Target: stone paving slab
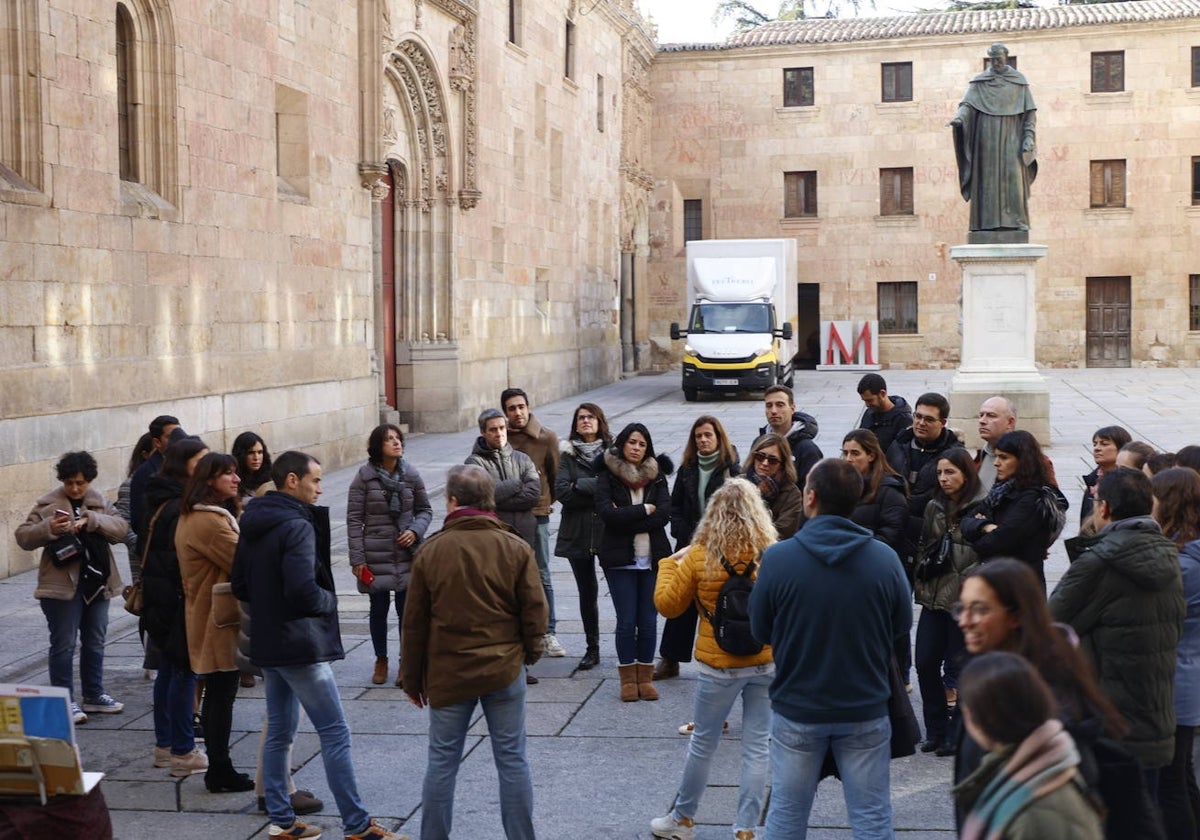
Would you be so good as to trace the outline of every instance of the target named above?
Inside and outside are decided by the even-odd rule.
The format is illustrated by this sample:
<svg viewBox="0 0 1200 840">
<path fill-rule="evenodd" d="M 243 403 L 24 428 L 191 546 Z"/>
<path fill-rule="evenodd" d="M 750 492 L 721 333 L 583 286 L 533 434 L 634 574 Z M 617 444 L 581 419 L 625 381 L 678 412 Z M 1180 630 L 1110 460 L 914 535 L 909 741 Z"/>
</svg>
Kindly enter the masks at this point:
<svg viewBox="0 0 1200 840">
<path fill-rule="evenodd" d="M 551 564 L 561 638 L 570 656 L 540 661 L 532 670 L 543 682 L 529 688 L 529 753 L 534 776 L 537 829 L 543 837 L 648 838 L 648 820 L 665 812 L 673 803 L 688 742 L 675 729 L 691 718 L 695 671 L 685 664 L 681 678 L 657 684 L 663 699 L 656 703 L 620 703 L 612 640 L 614 618 L 603 577 L 599 576 L 602 638 L 601 665 L 588 673 L 575 670 L 584 646 L 573 576 L 566 562 L 556 557 Z M 95 716 L 77 732 L 85 767 L 110 773 L 104 784 L 118 840 L 201 834 L 234 840 L 266 836 L 266 818 L 257 812 L 252 794 L 207 794 L 201 776 L 179 781 L 151 767 L 151 683 L 142 679 L 142 656 L 134 619 L 112 604 L 105 684 L 127 707 L 121 716 Z M 357 466 L 326 473 L 322 503 L 330 506 L 334 532 L 334 571 L 347 658 L 333 666 L 354 736 L 355 764 L 368 806 L 415 837 L 420 826 L 419 791 L 425 765 L 426 713 L 412 707 L 390 683 L 396 666 L 395 631 L 391 637 L 392 668 L 387 686 L 370 685 L 373 657 L 366 626 L 368 606 L 347 569 L 344 519 L 346 492 Z M 1045 370 L 1051 397 L 1052 456 L 1060 482 L 1073 507 L 1065 536 L 1074 533 L 1082 476 L 1091 469 L 1090 439 L 1096 427 L 1116 423 L 1159 448 L 1176 449 L 1195 438 L 1193 418 L 1200 416 L 1200 369 L 1123 371 Z M 703 397 L 693 404 L 683 402 L 677 373 L 637 377 L 542 406 L 533 393 L 533 411 L 545 425 L 565 437 L 574 408 L 585 400 L 604 407 L 614 433 L 633 419 L 649 425 L 657 449 L 679 460 L 692 419 L 705 412 L 719 417 L 743 455 L 763 421 L 760 395 Z M 905 840 L 944 840 L 953 836 L 949 760 L 920 755 L 891 763 L 897 835 Z M 0 650 L 0 681 L 46 682 L 46 623 L 32 594 L 35 572 L 0 580 L 0 624 L 6 631 Z M 855 425 L 862 409 L 854 388 L 860 373 L 804 371 L 796 374 L 797 405 L 819 418 L 818 444 L 827 455 L 837 455 L 843 434 Z M 472 734 L 458 785 L 455 836 L 469 840 L 502 838 L 493 765 L 487 737 Z M 698 839 L 729 838 L 737 789 L 724 783 L 738 774 L 740 709 L 735 706 L 702 807 Z M 427 481 L 438 527 L 444 512 L 444 470 L 467 456 L 477 433 L 468 430 L 457 434 L 410 434 L 405 454 Z M 336 834 L 341 825 L 328 792 L 312 726 L 302 718 L 293 759 L 297 784 L 315 790 L 330 806 L 314 820 Z M 262 683 L 240 691 L 234 714 L 233 760 L 242 770 L 253 770 L 264 709 Z M 826 780 L 819 790 L 809 837 L 824 840 L 850 838 L 839 783 Z M 920 392 L 948 390 L 952 370 L 884 371 L 892 392 L 913 403 Z M 1051 553 L 1046 572 L 1052 585 L 1067 567 L 1060 541 Z M 123 547 L 115 548 L 119 569 L 129 574 Z M 487 731 L 477 713 L 472 732 Z"/>
</svg>

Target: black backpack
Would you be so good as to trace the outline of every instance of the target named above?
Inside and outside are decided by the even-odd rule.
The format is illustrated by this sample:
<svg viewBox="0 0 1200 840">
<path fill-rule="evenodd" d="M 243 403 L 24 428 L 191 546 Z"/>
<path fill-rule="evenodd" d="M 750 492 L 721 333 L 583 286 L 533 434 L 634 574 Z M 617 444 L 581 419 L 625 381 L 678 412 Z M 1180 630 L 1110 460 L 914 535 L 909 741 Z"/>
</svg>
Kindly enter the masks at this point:
<svg viewBox="0 0 1200 840">
<path fill-rule="evenodd" d="M 753 637 L 750 630 L 749 611 L 749 598 L 754 586 L 753 575 L 757 567 L 757 561 L 750 561 L 741 574 L 722 556 L 720 561 L 728 576 L 717 595 L 715 611 L 709 612 L 697 597 L 696 602 L 698 610 L 712 626 L 717 644 L 724 652 L 737 656 L 752 656 L 761 652 L 764 646 Z"/>
</svg>

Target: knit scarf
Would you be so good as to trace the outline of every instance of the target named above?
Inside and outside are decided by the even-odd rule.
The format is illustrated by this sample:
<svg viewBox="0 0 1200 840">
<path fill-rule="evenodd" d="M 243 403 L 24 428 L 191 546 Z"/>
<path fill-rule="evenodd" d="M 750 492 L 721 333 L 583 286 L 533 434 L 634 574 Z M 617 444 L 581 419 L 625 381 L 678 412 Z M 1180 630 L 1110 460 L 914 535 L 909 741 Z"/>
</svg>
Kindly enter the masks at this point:
<svg viewBox="0 0 1200 840">
<path fill-rule="evenodd" d="M 1075 744 L 1058 719 L 1045 722 L 1022 742 L 982 791 L 964 822 L 961 835 L 962 840 L 1001 840 L 1007 827 L 1020 812 L 1032 803 L 1066 784 L 1075 777 L 1080 758 Z"/>
<path fill-rule="evenodd" d="M 394 520 L 398 519 L 402 512 L 402 496 L 404 469 L 404 461 L 401 457 L 397 463 L 395 472 L 389 473 L 379 465 L 375 465 L 375 471 L 381 482 L 390 513 Z"/>
<path fill-rule="evenodd" d="M 705 508 L 705 494 L 707 486 L 712 475 L 717 467 L 721 454 L 718 450 L 706 455 L 697 453 L 698 471 L 698 500 L 701 511 Z"/>
<path fill-rule="evenodd" d="M 604 447 L 604 441 L 599 438 L 589 443 L 579 440 L 571 440 L 570 442 L 578 457 L 585 463 L 591 463 Z"/>
<path fill-rule="evenodd" d="M 984 501 L 984 506 L 989 512 L 994 511 L 996 507 L 1001 501 L 1012 493 L 1016 488 L 1012 478 L 1001 481 L 997 481 L 989 491 Z"/>
</svg>

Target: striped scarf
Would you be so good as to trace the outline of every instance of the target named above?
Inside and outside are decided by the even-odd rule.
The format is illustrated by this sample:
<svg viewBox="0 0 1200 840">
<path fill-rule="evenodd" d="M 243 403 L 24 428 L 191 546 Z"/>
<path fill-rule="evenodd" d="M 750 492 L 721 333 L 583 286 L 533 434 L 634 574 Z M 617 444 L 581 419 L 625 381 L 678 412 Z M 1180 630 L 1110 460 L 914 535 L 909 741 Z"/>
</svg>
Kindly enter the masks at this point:
<svg viewBox="0 0 1200 840">
<path fill-rule="evenodd" d="M 1080 759 L 1074 742 L 1058 719 L 1045 722 L 1022 742 L 988 783 L 973 805 L 964 822 L 961 835 L 962 840 L 999 840 L 1007 827 L 1019 813 L 1036 800 L 1067 784 L 1075 775 Z"/>
</svg>

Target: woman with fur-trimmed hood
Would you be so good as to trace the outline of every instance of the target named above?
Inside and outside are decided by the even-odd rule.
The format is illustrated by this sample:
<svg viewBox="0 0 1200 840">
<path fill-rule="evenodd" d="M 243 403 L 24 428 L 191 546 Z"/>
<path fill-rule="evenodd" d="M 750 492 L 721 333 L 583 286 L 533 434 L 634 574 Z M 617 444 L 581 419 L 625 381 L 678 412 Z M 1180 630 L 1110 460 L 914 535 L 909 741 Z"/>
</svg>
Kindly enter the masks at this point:
<svg viewBox="0 0 1200 840">
<path fill-rule="evenodd" d="M 653 600 L 658 560 L 672 554 L 665 528 L 670 520 L 670 496 L 666 478 L 674 469 L 667 455 L 655 455 L 650 432 L 642 423 L 631 423 L 620 432 L 613 445 L 598 457 L 595 463 L 597 475 L 594 506 L 605 527 L 598 557 L 607 581 L 617 617 L 615 640 L 621 684 L 621 699 L 627 701 L 659 699 L 652 682 L 657 613 Z"/>
</svg>

